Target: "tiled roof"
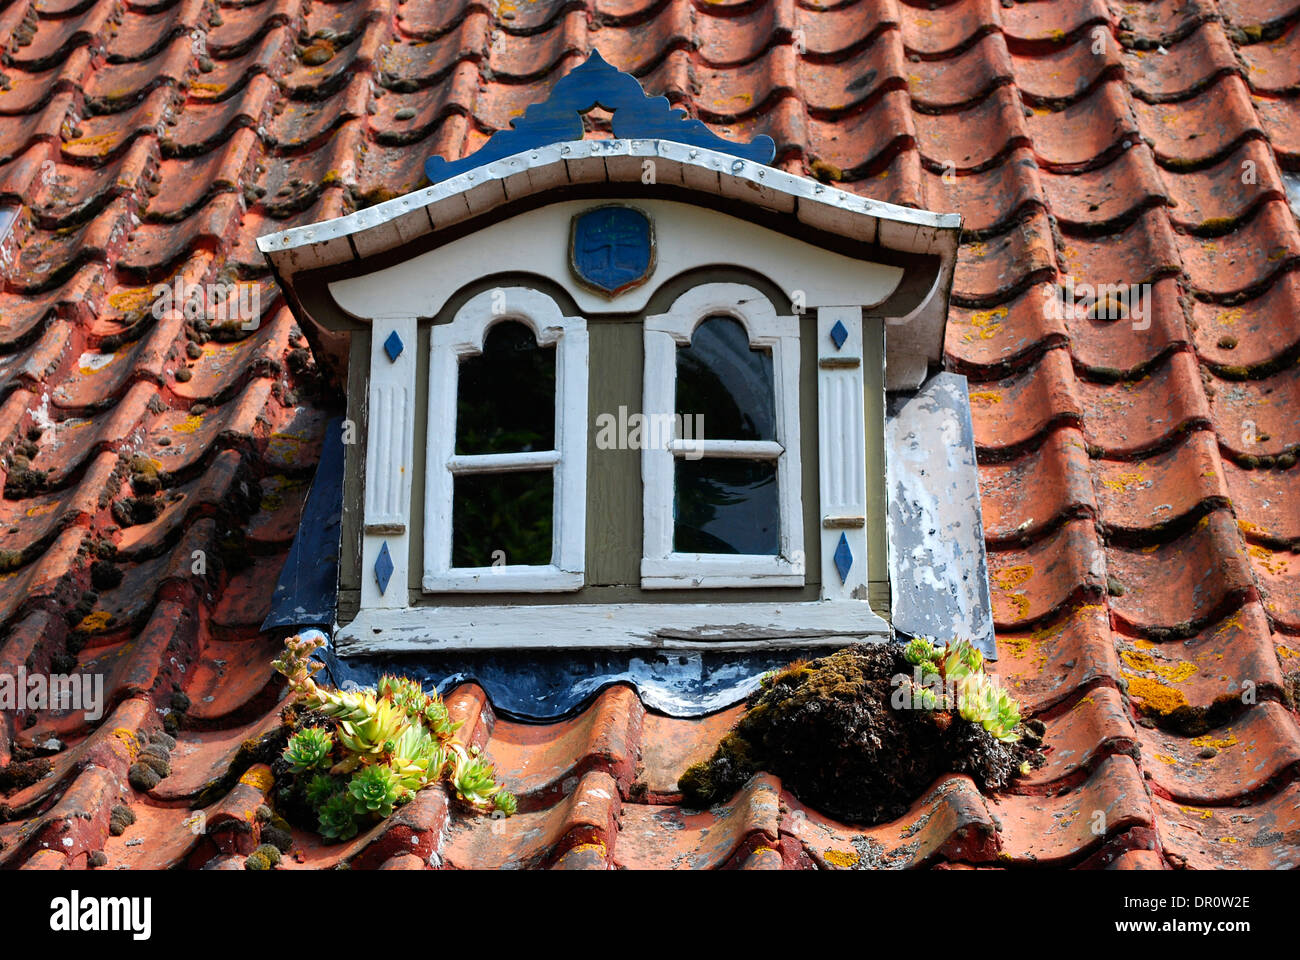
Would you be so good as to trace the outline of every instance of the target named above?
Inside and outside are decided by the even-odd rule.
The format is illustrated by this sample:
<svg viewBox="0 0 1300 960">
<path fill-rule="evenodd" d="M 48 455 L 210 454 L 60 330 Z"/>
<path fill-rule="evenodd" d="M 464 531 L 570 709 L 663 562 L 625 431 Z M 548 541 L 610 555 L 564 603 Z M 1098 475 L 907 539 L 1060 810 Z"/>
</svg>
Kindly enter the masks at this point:
<svg viewBox="0 0 1300 960">
<path fill-rule="evenodd" d="M 762 775 L 724 808 L 690 813 L 674 802 L 677 773 L 708 750 L 741 708 L 693 722 L 647 713 L 629 688 L 608 689 L 574 720 L 533 726 L 497 718 L 476 687 L 461 687 L 452 703 L 522 800 L 510 821 L 467 819 L 431 789 L 377 831 L 340 848 L 301 837 L 302 863 L 419 867 L 436 852 L 445 865 L 798 867 L 816 865 L 1295 866 L 1300 860 L 1300 730 L 1283 691 L 1300 664 L 1300 286 L 1296 186 L 1300 171 L 1300 1 L 1013 2 L 557 0 L 206 3 L 202 1 L 16 0 L 0 9 L 0 205 L 18 212 L 0 250 L 0 439 L 9 459 L 0 519 L 0 671 L 79 669 L 106 674 L 105 716 L 0 724 L 0 765 L 17 744 L 60 738 L 48 775 L 3 796 L 0 865 L 83 866 L 101 848 L 112 866 L 238 866 L 251 836 L 219 825 L 248 818 L 270 788 L 267 769 L 237 764 L 241 743 L 277 722 L 271 639 L 258 633 L 337 399 L 322 394 L 303 340 L 253 243 L 259 234 L 336 215 L 420 186 L 427 155 L 463 156 L 520 113 L 593 48 L 732 140 L 772 135 L 779 165 L 882 200 L 963 214 L 966 223 L 946 343 L 950 366 L 970 376 L 1002 676 L 1046 724 L 1049 763 L 1007 795 L 983 797 L 965 777 L 943 780 L 900 821 L 863 830 L 830 823 Z M 150 286 L 175 279 L 261 281 L 263 313 L 258 329 L 211 339 L 179 315 L 152 316 Z M 1150 325 L 1050 317 L 1042 291 L 1066 274 L 1091 283 L 1152 283 Z M 189 701 L 167 777 L 145 794 L 126 782 L 138 740 Z M 1141 723 L 1126 693 L 1149 703 L 1214 710 L 1199 737 Z M 138 817 L 122 836 L 109 836 L 109 811 L 124 802 Z M 209 836 L 184 826 L 200 796 Z"/>
</svg>

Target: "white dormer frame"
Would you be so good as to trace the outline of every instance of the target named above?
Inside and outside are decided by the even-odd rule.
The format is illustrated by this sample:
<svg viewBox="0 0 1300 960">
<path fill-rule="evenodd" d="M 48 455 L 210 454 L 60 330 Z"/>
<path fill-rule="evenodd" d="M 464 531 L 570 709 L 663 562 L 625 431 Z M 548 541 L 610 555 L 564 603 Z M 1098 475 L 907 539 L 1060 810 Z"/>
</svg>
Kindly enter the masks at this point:
<svg viewBox="0 0 1300 960">
<path fill-rule="evenodd" d="M 554 300 L 539 291 L 521 286 L 487 290 L 471 298 L 458 310 L 451 323 L 434 326 L 430 336 L 430 371 L 425 499 L 423 591 L 428 592 L 563 592 L 580 590 L 584 583 L 587 453 L 588 334 L 584 317 L 565 317 Z M 532 331 L 540 347 L 554 346 L 556 376 L 554 450 L 472 455 L 455 455 L 460 360 L 482 353 L 490 327 L 504 321 L 520 321 Z M 451 567 L 454 477 L 520 471 L 541 472 L 548 467 L 553 474 L 552 563 L 544 565 L 510 565 L 464 568 Z"/>
<path fill-rule="evenodd" d="M 909 254 L 936 256 L 940 262 L 934 286 L 901 324 L 892 319 L 883 347 L 885 391 L 918 387 L 927 365 L 941 364 L 944 326 L 960 229 L 960 217 L 877 202 L 715 149 L 663 138 L 568 141 L 526 149 L 346 216 L 257 238 L 292 306 L 314 335 L 313 350 L 336 369 L 347 361 L 350 332 L 310 317 L 303 297 L 321 269 L 355 271 L 325 280 L 333 306 L 370 329 L 375 350 L 392 327 L 415 330 L 415 318 L 435 317 L 458 290 L 501 270 L 502 252 L 526 250 L 534 273 L 562 285 L 580 314 L 638 312 L 652 292 L 685 271 L 714 263 L 741 238 L 721 204 L 750 206 L 779 228 L 779 244 L 768 244 L 770 227 L 747 223 L 743 232 L 745 265 L 788 294 L 798 291 L 806 309 L 838 312 L 849 321 L 884 303 L 902 280 L 902 268 L 838 253 L 833 242 L 815 244 L 789 235 L 809 231 Z M 854 519 L 855 488 L 823 515 L 822 600 L 788 602 L 441 605 L 409 607 L 406 600 L 405 538 L 390 541 L 397 567 L 387 601 L 377 602 L 371 571 L 383 531 L 363 530 L 361 609 L 351 621 L 335 628 L 336 650 L 345 655 L 487 650 L 604 648 L 711 652 L 830 645 L 891 636 L 890 626 L 865 603 L 863 584 L 854 582 L 867 569 L 863 558 L 843 585 L 828 566 L 826 551 L 844 535 L 851 541 L 863 536 Z M 580 202 L 560 194 L 569 187 L 599 191 L 603 200 L 636 195 L 638 204 L 655 214 L 660 260 L 650 281 L 609 301 L 568 282 L 564 251 L 555 244 L 518 244 L 545 217 L 572 215 L 563 208 Z M 474 218 L 485 218 L 479 229 L 377 270 L 355 272 L 365 261 L 459 228 Z M 690 198 L 644 200 L 643 173 L 649 165 L 660 183 Z M 802 344 L 802 350 L 816 349 L 821 370 L 835 369 L 856 389 L 861 370 L 849 375 L 839 354 L 822 363 L 822 345 Z M 554 191 L 555 199 L 514 214 L 510 207 L 531 204 Z M 829 460 L 824 445 L 818 453 L 824 472 Z"/>
<path fill-rule="evenodd" d="M 645 589 L 781 586 L 802 587 L 805 581 L 800 458 L 799 391 L 799 317 L 778 315 L 772 303 L 754 287 L 733 283 L 704 283 L 677 297 L 667 313 L 647 316 L 644 323 L 645 363 L 643 409 L 650 424 L 674 423 L 678 348 L 689 346 L 700 323 L 713 316 L 729 316 L 744 327 L 751 347 L 769 350 L 773 361 L 776 440 L 768 441 L 674 437 L 644 445 L 642 452 L 644 549 L 641 565 L 641 586 Z M 676 460 L 694 455 L 774 461 L 777 466 L 779 532 L 778 555 L 749 555 L 678 553 L 673 549 Z"/>
</svg>

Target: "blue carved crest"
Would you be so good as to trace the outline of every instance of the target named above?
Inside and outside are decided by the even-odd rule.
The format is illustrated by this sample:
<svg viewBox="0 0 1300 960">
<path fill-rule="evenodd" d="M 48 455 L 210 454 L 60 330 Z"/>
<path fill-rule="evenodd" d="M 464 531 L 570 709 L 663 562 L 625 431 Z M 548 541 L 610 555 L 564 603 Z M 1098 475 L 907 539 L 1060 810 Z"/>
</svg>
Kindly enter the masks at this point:
<svg viewBox="0 0 1300 960">
<path fill-rule="evenodd" d="M 435 155 L 426 160 L 425 171 L 432 185 L 467 171 L 524 151 L 560 142 L 584 139 L 583 115 L 598 106 L 611 113 L 614 137 L 621 139 L 663 139 L 717 151 L 762 164 L 770 164 L 775 154 L 775 143 L 770 136 L 760 135 L 746 145 L 722 139 L 700 121 L 689 117 L 684 110 L 671 107 L 666 97 L 649 97 L 635 78 L 612 67 L 594 49 L 587 60 L 556 83 L 547 100 L 530 105 L 522 117 L 512 123 L 512 129 L 497 131 L 472 155 L 451 162 Z"/>
<path fill-rule="evenodd" d="M 575 276 L 584 284 L 611 298 L 645 281 L 653 269 L 654 259 L 653 226 L 648 216 L 635 208 L 619 205 L 606 205 L 587 210 L 573 218 L 570 245 L 570 263 Z"/>
</svg>

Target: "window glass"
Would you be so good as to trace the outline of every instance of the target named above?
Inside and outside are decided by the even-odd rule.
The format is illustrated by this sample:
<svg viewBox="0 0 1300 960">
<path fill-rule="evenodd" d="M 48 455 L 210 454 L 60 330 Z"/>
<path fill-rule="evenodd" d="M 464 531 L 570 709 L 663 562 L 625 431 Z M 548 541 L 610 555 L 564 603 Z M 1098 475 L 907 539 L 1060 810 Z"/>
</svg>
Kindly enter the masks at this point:
<svg viewBox="0 0 1300 960">
<path fill-rule="evenodd" d="M 489 474 L 462 474 L 453 479 L 452 563 L 454 567 L 482 567 L 508 565 L 546 565 L 552 561 L 553 474 L 547 470 Z"/>
<path fill-rule="evenodd" d="M 770 351 L 751 348 L 744 326 L 729 316 L 708 317 L 696 329 L 690 345 L 677 350 L 676 413 L 688 417 L 703 416 L 704 437 L 711 439 L 775 440 L 776 424 L 773 361 Z"/>
<path fill-rule="evenodd" d="M 462 455 L 548 450 L 554 449 L 555 347 L 539 347 L 530 328 L 517 320 L 495 323 L 488 331 L 482 354 L 463 358 L 459 362 L 455 453 Z"/>
<path fill-rule="evenodd" d="M 775 555 L 779 553 L 780 516 L 777 495 L 777 465 L 775 461 L 707 459 L 679 460 L 676 466 L 674 516 L 674 550 L 678 552 L 759 555 Z"/>
</svg>

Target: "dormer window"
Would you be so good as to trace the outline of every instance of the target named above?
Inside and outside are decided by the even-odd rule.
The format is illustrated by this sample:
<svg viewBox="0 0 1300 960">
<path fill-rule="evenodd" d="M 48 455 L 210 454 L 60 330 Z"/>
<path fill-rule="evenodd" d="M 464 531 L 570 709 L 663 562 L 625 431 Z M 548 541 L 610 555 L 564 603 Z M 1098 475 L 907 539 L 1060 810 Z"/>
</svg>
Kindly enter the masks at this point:
<svg viewBox="0 0 1300 960">
<path fill-rule="evenodd" d="M 536 106 L 467 159 L 428 161 L 430 187 L 336 220 L 259 239 L 322 365 L 346 392 L 347 418 L 362 440 L 342 452 L 343 503 L 334 648 L 340 656 L 438 651 L 562 650 L 731 652 L 835 646 L 972 622 L 967 633 L 992 653 L 987 593 L 968 405 L 960 378 L 938 372 L 959 218 L 864 200 L 769 166 L 776 146 L 766 136 L 744 145 L 722 140 L 594 55 L 556 84 L 550 103 Z M 611 112 L 614 140 L 583 140 L 582 115 L 599 106 Z"/>
</svg>

